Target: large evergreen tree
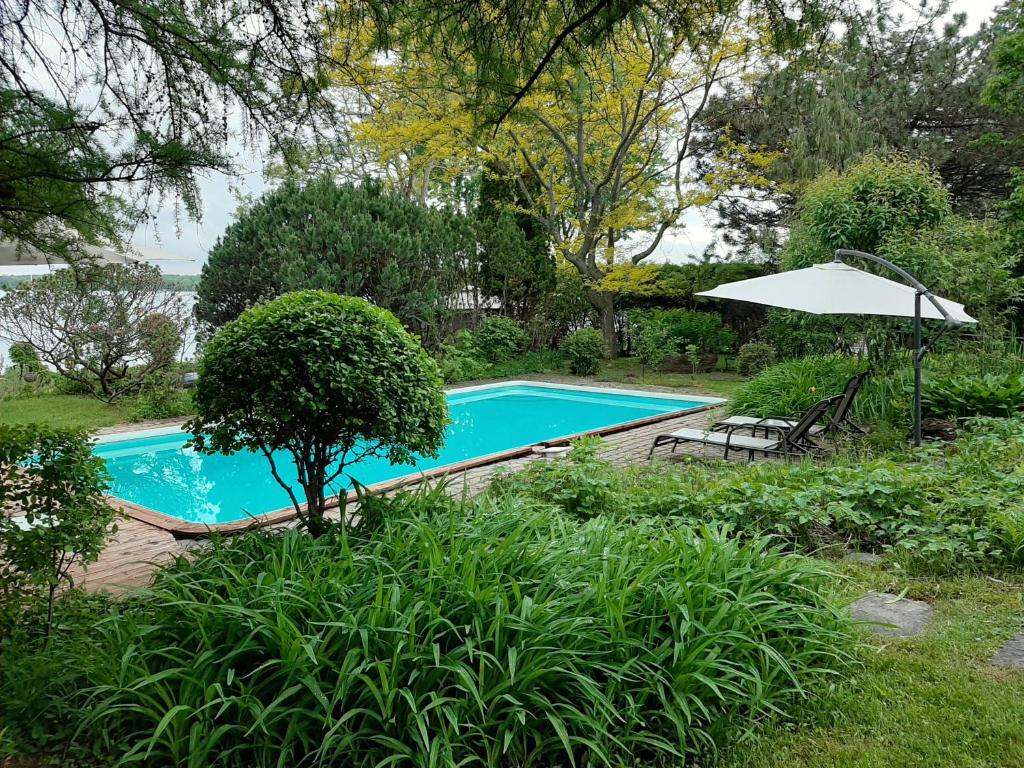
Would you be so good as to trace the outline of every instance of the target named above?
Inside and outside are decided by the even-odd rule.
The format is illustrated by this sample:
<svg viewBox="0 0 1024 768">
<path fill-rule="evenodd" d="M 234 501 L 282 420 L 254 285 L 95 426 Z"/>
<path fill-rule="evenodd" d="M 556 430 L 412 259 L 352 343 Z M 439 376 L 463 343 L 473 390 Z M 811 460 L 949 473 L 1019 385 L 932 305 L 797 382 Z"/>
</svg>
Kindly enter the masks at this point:
<svg viewBox="0 0 1024 768">
<path fill-rule="evenodd" d="M 242 212 L 211 250 L 198 287 L 197 319 L 208 328 L 218 328 L 252 305 L 294 290 L 317 289 L 364 298 L 393 312 L 409 328 L 422 336 L 426 343 L 436 344 L 447 335 L 446 321 L 476 257 L 472 223 L 465 216 L 445 210 L 432 209 L 386 193 L 374 184 L 356 185 L 338 184 L 325 176 L 303 185 L 288 182 Z"/>
<path fill-rule="evenodd" d="M 482 294 L 496 298 L 505 313 L 526 321 L 532 318 L 538 305 L 555 287 L 555 261 L 548 233 L 540 222 L 522 210 L 527 204 L 516 184 L 490 168 L 485 168 L 481 175 L 479 198 L 476 214 L 480 244 L 480 272 L 478 288 Z M 521 183 L 530 184 L 530 179 L 524 179 Z"/>
</svg>

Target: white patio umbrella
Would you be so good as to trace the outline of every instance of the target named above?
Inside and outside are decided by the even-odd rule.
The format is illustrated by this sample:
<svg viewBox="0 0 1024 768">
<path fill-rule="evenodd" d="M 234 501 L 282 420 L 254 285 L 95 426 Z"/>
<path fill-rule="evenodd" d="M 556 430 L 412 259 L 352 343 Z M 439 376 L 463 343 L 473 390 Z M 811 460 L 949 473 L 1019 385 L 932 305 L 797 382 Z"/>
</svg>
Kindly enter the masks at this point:
<svg viewBox="0 0 1024 768">
<path fill-rule="evenodd" d="M 131 262 L 170 261 L 190 261 L 191 259 L 166 252 L 159 249 L 126 244 L 123 251 L 114 248 L 89 245 L 82 246 L 85 253 L 102 263 L 112 263 L 123 264 Z M 42 266 L 63 263 L 61 259 L 30 246 L 19 245 L 12 241 L 0 241 L 0 266 Z"/>
<path fill-rule="evenodd" d="M 842 249 L 837 251 L 833 262 L 766 276 L 723 284 L 697 295 L 713 298 L 737 300 L 817 314 L 840 314 L 887 316 L 914 318 L 915 349 L 915 374 L 914 433 L 915 444 L 920 444 L 921 406 L 921 362 L 931 346 L 945 329 L 978 322 L 966 313 L 962 304 L 935 296 L 906 271 L 884 259 L 864 252 Z M 893 271 L 910 284 L 903 284 L 856 268 L 842 261 L 844 257 L 860 258 L 877 263 Z M 944 329 L 931 342 L 921 342 L 921 319 L 944 320 Z"/>
<path fill-rule="evenodd" d="M 172 261 L 190 261 L 194 259 L 173 254 L 158 248 L 123 243 L 116 247 L 104 247 L 87 244 L 82 245 L 83 253 L 101 263 L 110 263 L 123 264 L 131 262 Z M 42 266 L 63 263 L 62 259 L 26 244 L 8 240 L 0 240 L 0 266 Z"/>
</svg>

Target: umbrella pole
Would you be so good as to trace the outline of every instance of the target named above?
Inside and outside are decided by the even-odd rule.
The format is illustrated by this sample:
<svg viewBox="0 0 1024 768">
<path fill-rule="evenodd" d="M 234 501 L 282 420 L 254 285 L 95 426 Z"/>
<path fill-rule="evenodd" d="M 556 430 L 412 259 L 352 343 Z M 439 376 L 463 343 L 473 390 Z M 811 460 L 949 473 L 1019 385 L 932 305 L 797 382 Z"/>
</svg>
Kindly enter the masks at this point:
<svg viewBox="0 0 1024 768">
<path fill-rule="evenodd" d="M 914 405 L 913 439 L 915 447 L 920 447 L 922 443 L 922 364 L 924 351 L 922 344 L 921 293 L 919 289 L 915 294 L 914 339 Z"/>
<path fill-rule="evenodd" d="M 958 327 L 962 324 L 953 319 L 941 304 L 922 283 L 902 268 L 883 258 L 866 252 L 848 249 L 838 249 L 835 253 L 834 261 L 843 262 L 845 257 L 861 258 L 878 264 L 896 273 L 909 283 L 915 290 L 914 339 L 914 371 L 915 385 L 914 389 L 913 440 L 915 446 L 920 446 L 922 442 L 921 426 L 922 416 L 922 367 L 923 359 L 929 349 L 947 329 Z M 936 336 L 925 345 L 922 340 L 921 300 L 923 296 L 935 307 L 945 320 L 944 326 Z"/>
</svg>

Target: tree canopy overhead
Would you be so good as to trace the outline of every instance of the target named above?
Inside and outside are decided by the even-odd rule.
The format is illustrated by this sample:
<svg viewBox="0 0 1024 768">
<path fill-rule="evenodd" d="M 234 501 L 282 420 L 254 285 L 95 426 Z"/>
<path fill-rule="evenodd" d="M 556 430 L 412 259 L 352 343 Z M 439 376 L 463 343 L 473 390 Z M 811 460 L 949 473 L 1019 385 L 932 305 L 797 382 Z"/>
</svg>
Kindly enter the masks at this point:
<svg viewBox="0 0 1024 768">
<path fill-rule="evenodd" d="M 145 215 L 145 204 L 153 195 L 174 194 L 189 214 L 198 214 L 197 174 L 208 169 L 228 170 L 232 167 L 231 139 L 265 135 L 272 141 L 285 134 L 283 126 L 300 124 L 314 130 L 328 110 L 322 92 L 326 50 L 323 45 L 321 3 L 317 0 L 143 0 L 127 3 L 116 0 L 15 0 L 0 4 L 0 239 L 15 240 L 57 255 L 72 254 L 81 237 L 94 244 L 112 240 Z"/>
<path fill-rule="evenodd" d="M 704 34 L 704 25 L 709 15 L 730 15 L 744 6 L 761 17 L 777 46 L 784 48 L 827 21 L 833 0 L 671 0 L 505 0 L 483 3 L 472 0 L 345 0 L 338 18 L 341 24 L 373 28 L 372 48 L 377 51 L 418 50 L 451 61 L 471 61 L 462 83 L 484 124 L 502 123 L 556 61 L 579 64 L 592 50 L 611 39 L 623 26 L 651 19 L 676 35 L 695 41 Z M 358 41 L 357 34 L 347 38 Z"/>
<path fill-rule="evenodd" d="M 358 31 L 366 46 L 361 58 L 348 58 L 338 80 L 356 84 L 367 107 L 354 122 L 351 133 L 394 187 L 422 200 L 445 197 L 469 179 L 493 179 L 515 188 L 515 195 L 504 203 L 509 212 L 529 217 L 550 242 L 554 252 L 580 272 L 610 349 L 616 349 L 613 291 L 604 284 L 620 263 L 637 264 L 650 256 L 688 208 L 708 204 L 719 193 L 741 182 L 757 183 L 748 171 L 742 181 L 732 177 L 733 165 L 721 162 L 719 172 L 692 173 L 697 122 L 715 88 L 741 74 L 764 49 L 773 50 L 774 38 L 766 18 L 744 6 L 706 2 L 687 5 L 687 23 L 700 29 L 682 31 L 652 15 L 628 19 L 578 55 L 553 58 L 506 118 L 492 130 L 480 131 L 478 102 L 463 88 L 477 73 L 478 63 L 469 55 L 460 58 L 404 47 L 383 61 L 375 52 L 376 32 L 370 27 Z M 744 148 L 725 138 L 714 151 L 744 154 Z M 351 46 L 354 37 L 338 42 L 342 48 Z"/>
</svg>

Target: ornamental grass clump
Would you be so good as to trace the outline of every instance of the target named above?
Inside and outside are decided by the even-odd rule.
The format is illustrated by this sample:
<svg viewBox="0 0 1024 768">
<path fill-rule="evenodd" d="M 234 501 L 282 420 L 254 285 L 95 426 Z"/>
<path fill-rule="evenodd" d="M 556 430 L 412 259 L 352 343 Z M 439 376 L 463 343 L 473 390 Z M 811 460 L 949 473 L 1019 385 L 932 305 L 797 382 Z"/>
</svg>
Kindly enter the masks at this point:
<svg viewBox="0 0 1024 768">
<path fill-rule="evenodd" d="M 727 530 L 675 528 L 658 522 L 624 526 L 608 517 L 578 523 L 547 506 L 503 496 L 466 504 L 441 500 L 437 494 L 397 501 L 373 536 L 356 540 L 336 533 L 316 538 L 293 532 L 251 534 L 215 545 L 192 562 L 161 572 L 150 590 L 99 625 L 86 645 L 67 651 L 62 667 L 81 669 L 83 679 L 71 699 L 78 708 L 77 739 L 81 746 L 128 764 L 171 766 L 491 766 L 610 765 L 680 759 L 713 751 L 743 735 L 755 722 L 822 688 L 848 659 L 849 623 L 822 598 L 823 572 L 803 558 L 782 554 L 765 539 L 736 540 Z"/>
</svg>

